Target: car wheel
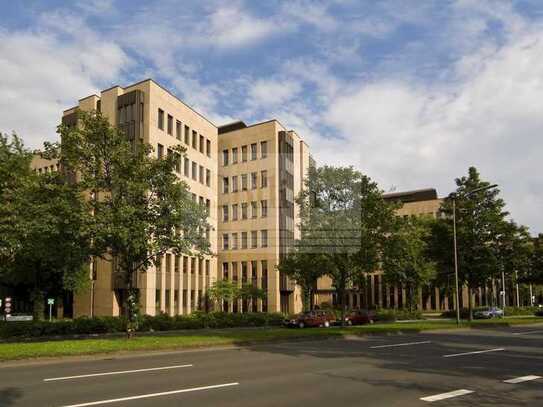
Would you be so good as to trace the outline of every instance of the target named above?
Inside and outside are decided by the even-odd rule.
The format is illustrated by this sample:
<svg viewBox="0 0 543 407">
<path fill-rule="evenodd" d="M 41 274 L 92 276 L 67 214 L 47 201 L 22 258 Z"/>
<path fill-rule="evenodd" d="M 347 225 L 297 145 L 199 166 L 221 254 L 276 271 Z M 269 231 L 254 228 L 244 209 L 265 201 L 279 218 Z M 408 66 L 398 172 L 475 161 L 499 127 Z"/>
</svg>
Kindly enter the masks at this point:
<svg viewBox="0 0 543 407">
<path fill-rule="evenodd" d="M 347 320 L 347 324 L 348 326 L 352 326 L 353 324 L 354 323 L 350 320 Z"/>
<path fill-rule="evenodd" d="M 324 323 L 324 327 L 326 328 L 330 327 L 330 325 L 329 321 L 325 321 Z"/>
<path fill-rule="evenodd" d="M 299 322 L 298 325 L 299 328 L 304 328 L 305 326 L 304 322 Z"/>
</svg>

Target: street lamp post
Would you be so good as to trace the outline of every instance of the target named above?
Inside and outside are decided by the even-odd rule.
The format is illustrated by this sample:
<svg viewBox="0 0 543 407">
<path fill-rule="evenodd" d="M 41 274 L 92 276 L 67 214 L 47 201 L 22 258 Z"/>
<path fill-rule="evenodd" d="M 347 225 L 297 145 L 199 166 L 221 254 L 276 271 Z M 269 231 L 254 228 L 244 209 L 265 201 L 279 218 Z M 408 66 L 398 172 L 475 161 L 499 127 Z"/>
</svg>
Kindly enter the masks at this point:
<svg viewBox="0 0 543 407">
<path fill-rule="evenodd" d="M 453 235 L 454 257 L 455 281 L 455 288 L 456 310 L 456 320 L 458 326 L 460 323 L 459 285 L 458 272 L 458 257 L 457 244 L 456 221 L 456 204 L 457 194 L 455 193 L 451 195 L 453 207 Z M 479 192 L 497 187 L 497 183 L 492 185 L 490 185 L 474 189 L 463 194 L 464 197 L 468 197 L 477 192 Z M 468 294 L 471 295 L 471 293 Z"/>
</svg>

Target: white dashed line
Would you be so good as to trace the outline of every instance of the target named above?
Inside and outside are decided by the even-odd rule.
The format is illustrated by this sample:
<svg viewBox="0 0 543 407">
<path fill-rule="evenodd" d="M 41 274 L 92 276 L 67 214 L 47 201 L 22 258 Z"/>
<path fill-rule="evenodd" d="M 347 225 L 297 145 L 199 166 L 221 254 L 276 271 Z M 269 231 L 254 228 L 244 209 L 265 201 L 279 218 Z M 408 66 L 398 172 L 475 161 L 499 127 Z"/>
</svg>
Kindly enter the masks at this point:
<svg viewBox="0 0 543 407">
<path fill-rule="evenodd" d="M 526 335 L 539 333 L 543 333 L 543 331 L 539 330 L 535 331 L 531 331 L 517 332 L 513 333 L 513 335 Z"/>
<path fill-rule="evenodd" d="M 474 393 L 474 391 L 464 389 L 460 389 L 460 390 L 453 391 L 445 393 L 430 396 L 419 398 L 423 401 L 432 402 L 447 399 L 456 397 L 472 393 Z"/>
<path fill-rule="evenodd" d="M 506 350 L 503 348 L 494 348 L 496 349 L 492 349 L 477 351 L 469 352 L 453 354 L 443 355 L 445 358 L 461 356 L 468 355 L 478 354 L 494 352 L 502 351 Z"/>
<path fill-rule="evenodd" d="M 44 382 L 58 381 L 65 380 L 84 378 L 102 376 L 116 375 L 123 374 L 135 373 L 153 371 L 173 369 L 189 367 L 194 366 L 191 364 L 184 365 L 179 365 L 160 367 L 141 369 L 121 371 L 104 372 L 100 373 L 89 374 L 73 376 L 50 378 L 43 379 Z"/>
<path fill-rule="evenodd" d="M 98 405 L 103 404 L 107 404 L 119 402 L 133 400 L 156 397 L 191 392 L 214 389 L 240 385 L 236 382 L 234 383 L 230 383 L 215 385 L 191 388 L 171 391 L 139 395 L 113 399 L 90 402 L 78 404 L 67 405 L 62 407 L 82 407 Z"/>
<path fill-rule="evenodd" d="M 506 380 L 502 381 L 505 383 L 512 384 L 522 383 L 523 382 L 536 380 L 541 378 L 541 376 L 531 375 L 527 375 L 529 376 L 524 376 Z"/>
<path fill-rule="evenodd" d="M 411 342 L 405 343 L 393 344 L 385 345 L 371 346 L 370 349 L 376 349 L 394 347 L 409 346 L 413 345 L 426 344 L 431 343 L 431 341 L 421 341 L 417 342 Z"/>
</svg>

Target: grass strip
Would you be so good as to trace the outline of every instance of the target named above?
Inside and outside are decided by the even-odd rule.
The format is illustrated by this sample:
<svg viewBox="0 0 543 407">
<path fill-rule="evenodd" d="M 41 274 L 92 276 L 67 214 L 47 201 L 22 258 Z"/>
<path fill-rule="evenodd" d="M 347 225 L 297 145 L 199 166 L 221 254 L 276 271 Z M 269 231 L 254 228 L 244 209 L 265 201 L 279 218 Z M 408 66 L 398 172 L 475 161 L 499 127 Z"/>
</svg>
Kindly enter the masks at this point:
<svg viewBox="0 0 543 407">
<path fill-rule="evenodd" d="M 118 352 L 183 349 L 231 345 L 242 345 L 298 339 L 343 337 L 348 335 L 380 334 L 406 332 L 404 333 L 441 329 L 500 327 L 506 327 L 543 322 L 543 318 L 530 317 L 468 322 L 464 322 L 458 327 L 454 321 L 425 321 L 405 323 L 398 322 L 392 323 L 383 323 L 343 328 L 339 327 L 325 328 L 301 329 L 274 328 L 227 330 L 197 330 L 190 332 L 156 335 L 138 336 L 132 339 L 118 338 L 90 339 L 7 343 L 0 344 L 0 361 L 46 357 L 74 356 L 81 355 L 104 354 Z"/>
</svg>

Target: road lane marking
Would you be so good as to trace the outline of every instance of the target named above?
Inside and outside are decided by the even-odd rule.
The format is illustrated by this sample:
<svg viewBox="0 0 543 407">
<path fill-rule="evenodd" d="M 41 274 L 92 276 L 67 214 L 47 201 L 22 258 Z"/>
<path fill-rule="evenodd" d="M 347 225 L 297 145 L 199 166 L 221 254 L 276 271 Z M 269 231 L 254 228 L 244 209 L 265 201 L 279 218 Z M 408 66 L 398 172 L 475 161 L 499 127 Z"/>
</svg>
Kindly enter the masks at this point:
<svg viewBox="0 0 543 407">
<path fill-rule="evenodd" d="M 529 376 L 524 376 L 506 380 L 503 381 L 504 383 L 515 384 L 524 382 L 529 381 L 536 380 L 541 378 L 541 376 L 531 375 L 527 375 Z"/>
<path fill-rule="evenodd" d="M 469 352 L 453 354 L 443 355 L 445 358 L 461 356 L 468 355 L 485 353 L 494 352 L 503 351 L 506 349 L 502 348 L 494 348 L 496 349 L 492 349 L 477 351 Z"/>
<path fill-rule="evenodd" d="M 124 397 L 115 399 L 103 400 L 91 402 L 76 404 L 61 406 L 64 407 L 83 407 L 103 404 L 107 404 L 125 401 L 133 400 L 156 397 L 164 396 L 183 393 L 199 391 L 208 390 L 227 387 L 240 385 L 237 381 L 233 383 L 230 383 L 214 385 L 199 387 L 176 390 L 164 392 L 146 394 L 134 396 Z"/>
<path fill-rule="evenodd" d="M 43 379 L 44 382 L 57 381 L 75 379 L 92 377 L 114 375 L 125 374 L 143 372 L 163 370 L 175 369 L 179 368 L 192 367 L 192 364 L 188 364 L 184 365 L 179 365 L 160 367 L 140 369 L 133 370 L 119 371 L 105 372 L 99 373 L 70 376 L 63 377 L 49 378 Z"/>
<path fill-rule="evenodd" d="M 514 335 L 525 335 L 539 333 L 543 333 L 543 331 L 542 330 L 538 330 L 536 331 L 532 331 L 516 332 L 512 334 Z"/>
<path fill-rule="evenodd" d="M 412 345 L 427 344 L 432 342 L 430 341 L 421 341 L 417 342 L 411 342 L 405 343 L 393 344 L 385 345 L 371 346 L 370 349 L 375 349 L 393 347 L 410 346 Z"/>
<path fill-rule="evenodd" d="M 469 394 L 475 392 L 473 391 L 464 389 L 460 389 L 460 390 L 453 391 L 445 393 L 429 396 L 423 397 L 419 399 L 423 401 L 432 402 L 447 399 L 456 397 Z"/>
</svg>

